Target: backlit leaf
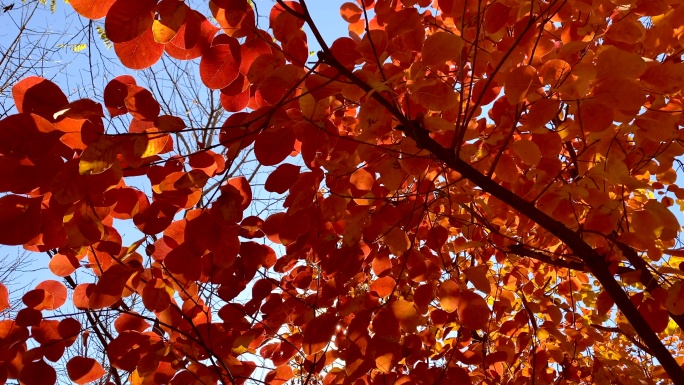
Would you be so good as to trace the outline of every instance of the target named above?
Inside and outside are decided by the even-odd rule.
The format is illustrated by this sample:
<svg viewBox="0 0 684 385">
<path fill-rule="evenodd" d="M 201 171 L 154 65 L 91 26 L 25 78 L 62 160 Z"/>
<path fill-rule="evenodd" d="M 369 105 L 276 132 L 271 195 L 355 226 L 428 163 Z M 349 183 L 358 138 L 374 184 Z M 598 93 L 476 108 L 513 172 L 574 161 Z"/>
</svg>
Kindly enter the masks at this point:
<svg viewBox="0 0 684 385">
<path fill-rule="evenodd" d="M 337 316 L 328 313 L 324 313 L 309 321 L 303 332 L 302 346 L 306 354 L 313 354 L 322 350 L 330 343 L 330 339 L 335 331 L 337 323 Z"/>
<path fill-rule="evenodd" d="M 486 329 L 489 321 L 491 311 L 486 301 L 479 295 L 470 291 L 461 291 L 457 311 L 458 317 L 463 326 L 473 330 Z"/>
<path fill-rule="evenodd" d="M 429 66 L 441 65 L 448 61 L 452 61 L 459 62 L 464 43 L 462 38 L 452 33 L 444 32 L 437 32 L 427 37 L 421 51 L 421 56 L 424 63 Z"/>
<path fill-rule="evenodd" d="M 102 367 L 98 362 L 91 358 L 76 356 L 69 360 L 66 366 L 69 377 L 74 383 L 81 385 L 100 379 L 105 373 L 104 369 Z"/>
<path fill-rule="evenodd" d="M 10 307 L 9 297 L 9 293 L 7 288 L 4 284 L 0 283 L 0 311 L 2 311 Z"/>
<path fill-rule="evenodd" d="M 385 297 L 390 295 L 395 288 L 396 282 L 393 278 L 389 276 L 385 276 L 377 279 L 371 284 L 370 289 L 371 291 L 376 293 L 380 297 Z"/>
</svg>

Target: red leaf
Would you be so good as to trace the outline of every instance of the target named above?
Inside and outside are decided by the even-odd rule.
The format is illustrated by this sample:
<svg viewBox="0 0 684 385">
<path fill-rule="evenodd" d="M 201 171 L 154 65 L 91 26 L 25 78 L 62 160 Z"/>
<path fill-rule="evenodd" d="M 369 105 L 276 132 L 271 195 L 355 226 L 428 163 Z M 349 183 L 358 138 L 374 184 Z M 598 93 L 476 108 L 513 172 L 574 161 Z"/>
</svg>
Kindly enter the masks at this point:
<svg viewBox="0 0 684 385">
<path fill-rule="evenodd" d="M 48 291 L 41 289 L 34 289 L 24 294 L 22 300 L 25 305 L 30 308 L 34 308 L 38 310 L 49 309 L 54 307 L 54 300 L 52 296 Z"/>
<path fill-rule="evenodd" d="M 196 10 L 192 10 L 187 13 L 185 22 L 180 28 L 172 40 L 164 46 L 168 55 L 179 60 L 191 60 L 200 57 L 205 50 L 210 46 L 214 35 L 220 30 Z"/>
<path fill-rule="evenodd" d="M 33 326 L 38 326 L 42 320 L 42 311 L 31 308 L 24 308 L 17 313 L 16 317 L 16 321 L 17 325 L 26 327 Z"/>
<path fill-rule="evenodd" d="M 88 283 L 86 284 L 80 284 L 75 287 L 73 294 L 73 302 L 74 306 L 78 309 L 90 309 L 89 296 L 95 289 L 96 285 Z"/>
<path fill-rule="evenodd" d="M 10 307 L 9 297 L 9 293 L 7 288 L 4 284 L 0 283 L 0 312 Z"/>
<path fill-rule="evenodd" d="M 162 132 L 178 132 L 182 130 L 187 127 L 184 121 L 180 118 L 175 116 L 169 115 L 163 115 L 157 117 L 154 121 L 154 126 L 158 128 Z"/>
<path fill-rule="evenodd" d="M 288 380 L 294 377 L 293 369 L 288 365 L 282 365 L 266 374 L 265 381 L 267 384 L 281 385 L 285 384 Z"/>
<path fill-rule="evenodd" d="M 151 36 L 151 28 L 154 18 L 154 10 L 157 0 L 116 0 L 107 13 L 105 20 L 105 30 L 108 39 L 115 43 L 119 43 L 130 42 L 148 31 Z"/>
<path fill-rule="evenodd" d="M 29 385 L 52 385 L 56 383 L 57 379 L 57 375 L 55 369 L 44 361 L 40 360 L 41 361 L 28 362 L 22 367 L 19 379 L 22 384 Z"/>
<path fill-rule="evenodd" d="M 177 208 L 168 203 L 160 201 L 154 201 L 151 205 L 134 216 L 133 219 L 134 223 L 142 233 L 151 235 L 160 233 L 171 224 L 173 218 L 177 211 Z"/>
<path fill-rule="evenodd" d="M 251 239 L 264 237 L 265 235 L 261 229 L 264 223 L 264 221 L 260 218 L 255 216 L 251 216 L 242 220 L 240 224 L 239 236 L 245 238 Z"/>
<path fill-rule="evenodd" d="M 480 295 L 468 290 L 460 292 L 460 297 L 458 304 L 457 314 L 462 325 L 473 330 L 486 329 L 489 321 L 491 312 L 487 303 Z"/>
<path fill-rule="evenodd" d="M 210 150 L 199 152 L 197 152 L 189 156 L 189 165 L 196 170 L 201 170 L 211 177 L 224 172 L 225 170 L 225 157 Z"/>
<path fill-rule="evenodd" d="M 280 164 L 267 178 L 264 187 L 266 191 L 282 194 L 284 193 L 297 181 L 301 167 L 290 164 Z"/>
<path fill-rule="evenodd" d="M 36 236 L 40 232 L 41 218 L 41 204 L 42 198 L 31 198 L 15 195 L 5 195 L 0 198 L 0 244 L 11 245 L 20 245 L 26 243 Z"/>
<path fill-rule="evenodd" d="M 154 40 L 154 36 L 151 29 L 149 29 L 128 41 L 118 43 L 114 41 L 114 50 L 123 65 L 129 68 L 137 70 L 148 68 L 158 61 L 161 57 L 164 51 L 164 44 L 159 43 Z"/>
<path fill-rule="evenodd" d="M 139 332 L 143 332 L 148 329 L 150 325 L 142 316 L 135 312 L 129 313 L 123 313 L 118 317 L 114 323 L 114 327 L 118 333 L 121 333 L 128 330 L 134 330 Z"/>
<path fill-rule="evenodd" d="M 68 99 L 57 85 L 48 80 L 35 76 L 31 76 L 21 80 L 12 87 L 12 93 L 18 113 L 33 113 L 52 121 L 54 113 L 60 110 L 68 104 Z"/>
<path fill-rule="evenodd" d="M 67 298 L 67 290 L 66 286 L 62 283 L 58 281 L 52 280 L 47 280 L 40 283 L 36 286 L 36 289 L 41 289 L 46 291 L 51 294 L 54 302 L 51 307 L 46 308 L 46 310 L 54 310 L 62 306 L 66 302 Z"/>
<path fill-rule="evenodd" d="M 262 165 L 269 166 L 280 163 L 290 155 L 294 149 L 295 141 L 296 139 L 293 130 L 290 128 L 282 128 L 274 132 L 265 131 L 259 134 L 256 138 L 254 148 L 254 152 L 256 157 Z"/>
<path fill-rule="evenodd" d="M 171 298 L 170 294 L 167 290 L 167 285 L 160 279 L 156 278 L 148 281 L 143 290 L 142 297 L 144 305 L 149 311 L 162 312 L 170 306 L 171 302 Z"/>
<path fill-rule="evenodd" d="M 355 62 L 362 57 L 358 51 L 356 42 L 352 39 L 347 37 L 343 37 L 335 40 L 332 45 L 330 49 L 332 54 L 343 66 L 348 67 L 352 67 Z"/>
<path fill-rule="evenodd" d="M 229 112 L 237 112 L 243 110 L 248 106 L 251 92 L 249 83 L 244 75 L 239 74 L 237 78 L 228 86 L 222 89 L 221 88 L 220 99 L 221 105 Z"/>
<path fill-rule="evenodd" d="M 115 0 L 70 0 L 69 3 L 74 9 L 78 13 L 82 16 L 94 20 L 99 19 L 105 16 L 111 7 Z"/>
<path fill-rule="evenodd" d="M 227 184 L 233 186 L 239 192 L 242 197 L 241 208 L 243 211 L 248 208 L 252 200 L 252 193 L 250 185 L 248 180 L 242 176 L 232 178 L 228 180 Z"/>
<path fill-rule="evenodd" d="M 131 76 L 127 75 L 123 75 L 115 78 L 110 81 L 105 88 L 103 96 L 105 106 L 112 117 L 118 116 L 126 113 L 127 111 L 125 100 L 128 95 L 128 85 L 136 85 L 136 80 Z"/>
<path fill-rule="evenodd" d="M 240 71 L 243 75 L 247 75 L 253 62 L 261 55 L 266 54 L 271 54 L 271 47 L 259 36 L 246 40 L 240 47 L 241 56 Z"/>
<path fill-rule="evenodd" d="M 302 347 L 306 355 L 310 355 L 318 352 L 324 349 L 331 341 L 331 339 L 336 329 L 338 320 L 336 316 L 328 313 L 324 313 L 311 320 L 305 327 L 303 333 Z"/>
<path fill-rule="evenodd" d="M 46 119 L 38 115 L 29 113 L 21 113 L 6 117 L 0 121 L 0 154 L 12 157 L 20 160 L 26 157 L 33 159 L 39 159 L 53 153 L 55 145 L 60 144 L 59 139 L 62 134 L 62 132 L 56 130 L 55 126 Z"/>
<path fill-rule="evenodd" d="M 239 75 L 240 58 L 240 47 L 237 40 L 226 35 L 217 35 L 214 39 L 210 48 L 204 53 L 200 62 L 199 70 L 202 81 L 209 89 L 221 89 L 226 87 L 232 83 Z"/>
<path fill-rule="evenodd" d="M 81 385 L 98 380 L 106 373 L 98 362 L 91 358 L 77 356 L 68 361 L 66 366 L 69 377 L 74 383 Z"/>
<path fill-rule="evenodd" d="M 127 94 L 124 100 L 125 105 L 129 113 L 136 119 L 143 121 L 155 121 L 160 113 L 160 106 L 150 91 L 142 87 L 135 85 L 127 85 Z"/>
<path fill-rule="evenodd" d="M 75 342 L 77 338 L 81 333 L 81 325 L 79 321 L 73 318 L 65 318 L 59 322 L 58 328 L 58 332 L 60 336 L 64 339 L 66 346 L 71 346 Z"/>
<path fill-rule="evenodd" d="M 293 65 L 286 65 L 277 68 L 268 74 L 258 85 L 258 90 L 264 100 L 269 103 L 274 104 L 278 103 L 282 99 L 288 97 L 286 96 L 293 97 L 295 93 L 294 87 L 298 85 L 304 73 L 301 67 Z M 252 72 L 250 68 L 250 74 Z"/>
</svg>

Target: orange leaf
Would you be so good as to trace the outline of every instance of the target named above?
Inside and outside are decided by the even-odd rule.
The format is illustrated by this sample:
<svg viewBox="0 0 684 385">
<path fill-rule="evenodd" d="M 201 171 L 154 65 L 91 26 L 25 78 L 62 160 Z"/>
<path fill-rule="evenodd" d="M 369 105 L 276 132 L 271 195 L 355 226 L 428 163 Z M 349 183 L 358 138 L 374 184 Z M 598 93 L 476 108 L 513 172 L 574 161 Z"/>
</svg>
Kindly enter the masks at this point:
<svg viewBox="0 0 684 385">
<path fill-rule="evenodd" d="M 340 8 L 340 13 L 342 17 L 346 22 L 351 23 L 355 23 L 361 18 L 362 14 L 362 9 L 355 4 L 350 2 L 345 2 L 347 3 L 342 4 Z"/>
<path fill-rule="evenodd" d="M 409 249 L 410 245 L 410 241 L 408 236 L 405 231 L 396 226 L 391 229 L 384 235 L 383 239 L 385 243 L 389 246 L 390 252 L 396 256 L 400 256 Z"/>
<path fill-rule="evenodd" d="M 160 59 L 164 51 L 164 45 L 155 41 L 152 29 L 147 29 L 145 32 L 135 37 L 131 40 L 123 42 L 114 42 L 114 50 L 117 56 L 123 65 L 131 69 L 138 70 L 144 69 L 150 67 Z"/>
<path fill-rule="evenodd" d="M 115 43 L 120 43 L 129 42 L 144 34 L 147 30 L 151 34 L 151 28 L 154 18 L 154 7 L 157 1 L 145 0 L 117 0 L 112 5 L 107 13 L 105 21 L 105 30 L 108 39 Z"/>
<path fill-rule="evenodd" d="M 401 299 L 391 302 L 391 309 L 395 317 L 403 330 L 409 333 L 414 333 L 417 327 L 420 323 L 419 319 L 419 315 L 415 306 L 414 303 Z"/>
<path fill-rule="evenodd" d="M 242 198 L 241 205 L 241 210 L 246 210 L 251 203 L 252 199 L 252 194 L 251 187 L 248 180 L 242 176 L 232 178 L 227 181 L 227 185 L 233 186 L 239 193 Z"/>
<path fill-rule="evenodd" d="M 608 45 L 600 48 L 596 62 L 597 78 L 609 77 L 628 78 L 637 78 L 644 74 L 646 68 L 646 64 L 644 60 L 640 55 L 625 51 L 617 47 Z"/>
<path fill-rule="evenodd" d="M 52 305 L 45 310 L 54 310 L 60 307 L 65 303 L 67 299 L 67 290 L 66 286 L 62 283 L 58 281 L 52 280 L 47 280 L 40 283 L 36 286 L 36 289 L 41 289 L 51 294 L 53 301 Z"/>
<path fill-rule="evenodd" d="M 156 278 L 147 282 L 142 293 L 143 305 L 150 311 L 161 312 L 167 309 L 171 304 L 171 293 L 164 281 L 158 278 Z"/>
<path fill-rule="evenodd" d="M 491 290 L 491 284 L 487 276 L 489 270 L 486 265 L 480 265 L 467 268 L 464 271 L 466 277 L 473 285 L 477 289 L 485 294 L 490 294 Z"/>
<path fill-rule="evenodd" d="M 444 32 L 437 32 L 427 37 L 423 45 L 421 52 L 421 57 L 424 64 L 430 66 L 442 65 L 449 61 L 453 61 L 459 64 L 462 48 L 463 50 L 464 43 L 462 38 L 452 33 Z"/>
<path fill-rule="evenodd" d="M 535 142 L 528 140 L 519 140 L 514 142 L 510 146 L 513 150 L 520 158 L 526 165 L 533 166 L 537 166 L 540 162 L 542 158 L 541 152 L 538 146 Z"/>
<path fill-rule="evenodd" d="M 73 295 L 73 302 L 74 306 L 78 309 L 89 309 L 90 307 L 88 295 L 95 289 L 96 285 L 94 284 L 78 284 L 74 290 Z"/>
<path fill-rule="evenodd" d="M 377 279 L 371 284 L 370 289 L 373 292 L 377 293 L 378 296 L 382 298 L 390 295 L 395 288 L 396 282 L 393 278 L 389 276 L 385 276 Z"/>
<path fill-rule="evenodd" d="M 445 111 L 457 106 L 459 99 L 452 86 L 440 80 L 424 80 L 417 81 L 411 88 L 413 97 L 417 102 L 428 110 L 439 111 Z"/>
<path fill-rule="evenodd" d="M 4 284 L 0 283 L 0 312 L 10 307 L 9 297 L 9 293 L 7 288 Z"/>
<path fill-rule="evenodd" d="M 135 330 L 139 332 L 143 332 L 148 329 L 150 325 L 142 316 L 135 312 L 127 312 L 119 315 L 119 316 L 114 323 L 114 327 L 118 333 L 121 333 L 128 330 Z"/>
<path fill-rule="evenodd" d="M 116 0 L 70 0 L 69 3 L 74 9 L 78 13 L 82 16 L 90 19 L 95 20 L 99 19 L 105 16 L 109 10 L 112 5 Z"/>
<path fill-rule="evenodd" d="M 372 174 L 363 168 L 358 168 L 350 177 L 350 181 L 353 186 L 357 189 L 361 191 L 370 191 L 373 186 L 374 182 L 374 178 Z"/>
<path fill-rule="evenodd" d="M 520 103 L 526 98 L 527 94 L 537 88 L 541 85 L 537 71 L 533 66 L 526 65 L 514 68 L 508 75 L 504 83 L 504 93 L 508 101 L 512 106 Z"/>
<path fill-rule="evenodd" d="M 266 374 L 265 381 L 267 384 L 282 385 L 290 379 L 294 377 L 294 373 L 290 365 L 282 365 Z"/>
<path fill-rule="evenodd" d="M 98 380 L 106 373 L 98 362 L 91 358 L 76 356 L 69 360 L 66 366 L 68 375 L 71 380 L 77 384 L 81 385 Z"/>
<path fill-rule="evenodd" d="M 338 319 L 334 314 L 324 313 L 311 320 L 305 327 L 303 331 L 302 347 L 306 355 L 310 355 L 318 352 L 322 350 L 330 343 L 337 326 Z"/>
<path fill-rule="evenodd" d="M 543 127 L 555 117 L 559 114 L 561 104 L 559 100 L 551 99 L 541 99 L 532 104 L 527 115 L 527 125 L 529 125 L 531 129 L 535 129 Z"/>
<path fill-rule="evenodd" d="M 470 291 L 461 291 L 458 303 L 458 307 L 457 311 L 458 317 L 462 325 L 473 330 L 486 329 L 490 318 L 491 311 L 486 301 L 479 295 Z"/>
<path fill-rule="evenodd" d="M 441 306 L 444 311 L 451 313 L 455 311 L 459 308 L 460 298 L 460 290 L 457 283 L 451 280 L 448 280 L 441 283 L 439 287 L 437 296 L 439 300 Z"/>
<path fill-rule="evenodd" d="M 219 35 L 213 40 L 212 44 L 202 56 L 199 67 L 200 75 L 203 83 L 210 89 L 221 89 L 226 87 L 238 77 L 240 64 L 240 49 L 237 40 L 226 35 Z"/>
</svg>

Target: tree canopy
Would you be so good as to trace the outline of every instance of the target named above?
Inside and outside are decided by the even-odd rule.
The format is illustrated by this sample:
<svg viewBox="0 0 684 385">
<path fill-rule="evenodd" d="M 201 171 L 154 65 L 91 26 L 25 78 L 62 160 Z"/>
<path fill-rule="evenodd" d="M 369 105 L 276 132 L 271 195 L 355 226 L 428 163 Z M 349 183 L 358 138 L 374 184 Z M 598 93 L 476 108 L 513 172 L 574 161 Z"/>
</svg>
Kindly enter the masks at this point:
<svg viewBox="0 0 684 385">
<path fill-rule="evenodd" d="M 12 379 L 28 385 L 62 382 L 130 384 L 558 384 L 683 383 L 684 254 L 676 212 L 684 206 L 684 189 L 677 184 L 684 147 L 682 100 L 684 84 L 684 3 L 677 0 L 359 0 L 342 4 L 338 13 L 348 24 L 348 33 L 328 43 L 307 0 L 275 2 L 265 15 L 263 5 L 246 0 L 209 0 L 208 5 L 174 0 L 70 0 L 69 5 L 85 19 L 104 19 L 104 32 L 122 65 L 139 71 L 164 61 L 198 74 L 202 87 L 226 114 L 212 114 L 206 125 L 191 119 L 182 105 L 202 102 L 185 95 L 173 106 L 128 74 L 111 78 L 96 99 L 67 98 L 64 86 L 34 75 L 20 80 L 10 89 L 17 113 L 0 119 L 0 243 L 43 254 L 54 277 L 19 295 L 23 305 L 9 309 L 12 291 L 0 283 L 0 382 Z M 267 176 L 243 175 L 230 170 L 246 158 L 268 171 Z M 123 242 L 121 233 L 134 226 L 142 234 L 135 242 Z M 254 204 L 274 206 L 255 214 Z"/>
</svg>

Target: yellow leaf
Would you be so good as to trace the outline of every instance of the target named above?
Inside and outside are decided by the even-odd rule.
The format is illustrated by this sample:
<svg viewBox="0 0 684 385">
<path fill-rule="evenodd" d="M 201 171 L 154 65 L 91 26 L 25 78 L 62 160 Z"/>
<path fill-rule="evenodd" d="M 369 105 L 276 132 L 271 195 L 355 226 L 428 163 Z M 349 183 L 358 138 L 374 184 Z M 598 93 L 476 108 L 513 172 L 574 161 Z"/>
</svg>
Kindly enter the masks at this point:
<svg viewBox="0 0 684 385">
<path fill-rule="evenodd" d="M 156 129 L 148 129 L 151 135 L 145 136 L 140 136 L 135 139 L 134 148 L 134 154 L 139 157 L 143 158 L 158 154 L 165 148 L 167 143 L 169 139 L 169 135 L 152 132 Z"/>
<path fill-rule="evenodd" d="M 158 43 L 166 44 L 174 38 L 178 31 L 164 24 L 159 20 L 154 20 L 153 22 L 152 29 L 154 40 Z"/>
<path fill-rule="evenodd" d="M 84 175 L 99 174 L 109 169 L 116 160 L 117 154 L 119 149 L 118 142 L 112 137 L 103 135 L 87 147 L 82 153 L 79 159 L 79 174 Z"/>
</svg>

